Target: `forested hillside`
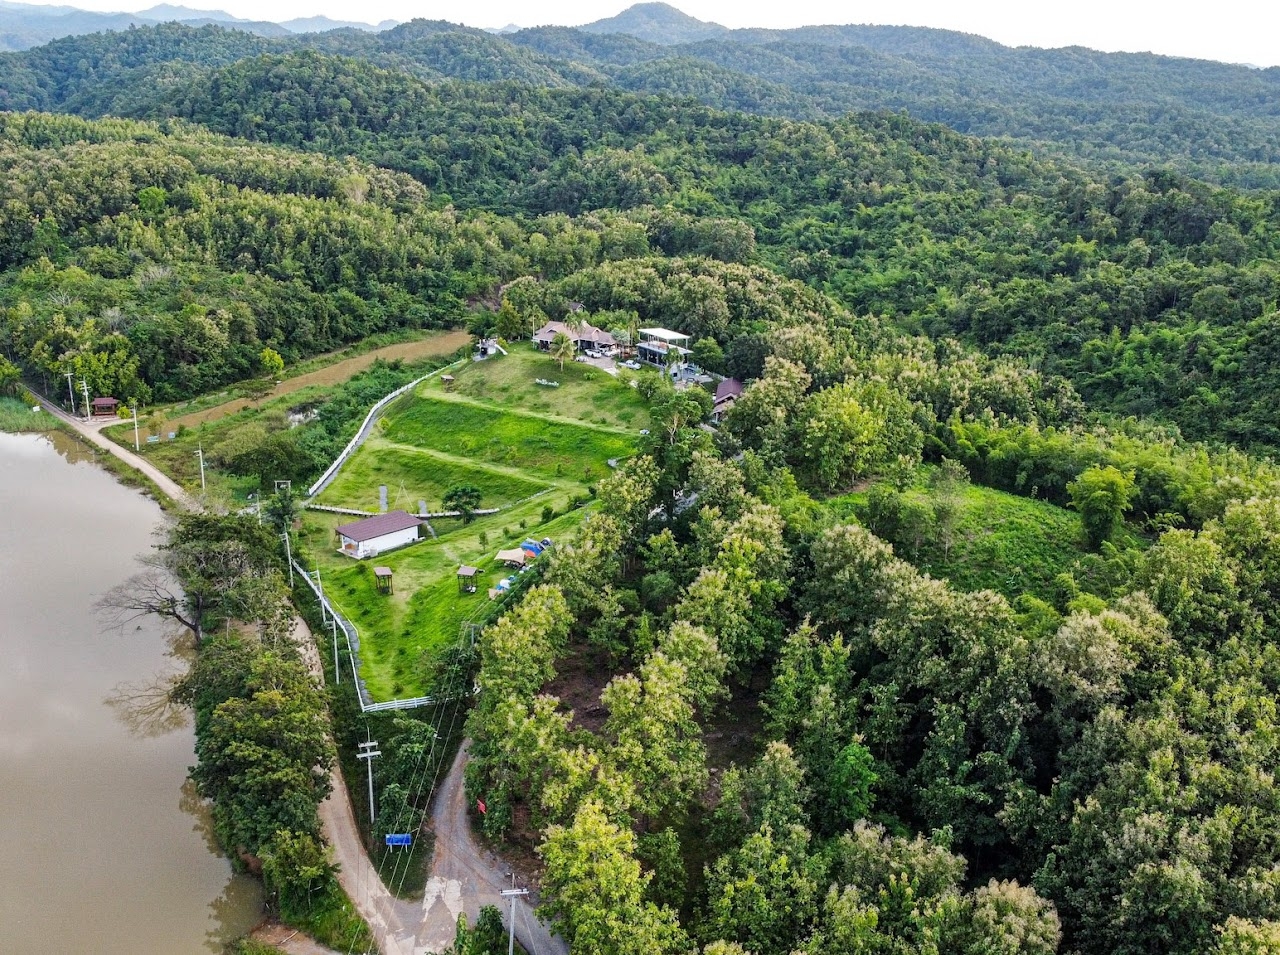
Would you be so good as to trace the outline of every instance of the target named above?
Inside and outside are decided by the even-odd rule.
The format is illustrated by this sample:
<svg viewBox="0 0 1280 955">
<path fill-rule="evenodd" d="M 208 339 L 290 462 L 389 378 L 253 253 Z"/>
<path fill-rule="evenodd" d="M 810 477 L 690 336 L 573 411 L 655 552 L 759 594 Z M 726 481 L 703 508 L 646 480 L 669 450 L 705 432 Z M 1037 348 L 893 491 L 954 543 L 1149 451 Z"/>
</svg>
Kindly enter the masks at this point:
<svg viewBox="0 0 1280 955">
<path fill-rule="evenodd" d="M 231 135 L 330 153 L 346 153 L 409 173 L 431 190 L 433 202 L 526 217 L 604 209 L 631 210 L 663 251 L 761 262 L 832 295 L 855 313 L 885 316 L 904 331 L 957 336 L 993 351 L 1015 355 L 1070 380 L 1095 409 L 1172 421 L 1188 436 L 1268 449 L 1280 446 L 1269 397 L 1280 384 L 1270 353 L 1276 326 L 1278 213 L 1275 193 L 1242 194 L 1166 173 L 1101 178 L 1069 165 L 1034 159 L 1027 152 L 893 116 L 864 114 L 822 124 L 775 120 L 609 91 L 423 82 L 405 74 L 313 52 L 244 60 L 170 87 L 147 104 L 115 104 L 154 117 L 182 117 Z"/>
<path fill-rule="evenodd" d="M 655 324 L 686 332 L 698 365 L 746 384 L 718 427 L 710 425 L 711 395 L 648 371 L 626 395 L 646 412 L 636 451 L 569 505 L 581 531 L 540 557 L 501 619 L 445 657 L 405 658 L 423 677 L 471 687 L 469 790 L 488 838 L 540 856 L 542 908 L 579 955 L 846 955 L 852 953 L 1255 955 L 1280 951 L 1280 809 L 1276 648 L 1280 627 L 1280 468 L 1247 451 L 1280 449 L 1274 406 L 1280 350 L 1280 193 L 1223 189 L 1162 168 L 1108 173 L 888 111 L 801 121 L 610 89 L 615 60 L 643 87 L 672 65 L 638 39 L 545 31 L 543 51 L 421 20 L 394 31 L 281 41 L 178 27 L 67 41 L 0 63 L 9 104 L 140 116 L 100 120 L 37 112 L 0 114 L 0 381 L 25 376 L 52 391 L 72 372 L 132 404 L 192 397 L 376 333 L 460 325 L 518 347 L 549 319 L 588 320 L 625 338 Z M 317 420 L 290 428 L 281 412 L 210 448 L 212 462 L 258 493 L 284 472 L 301 484 L 321 468 L 369 401 L 411 373 L 382 365 L 321 399 Z M 384 725 L 398 734 L 375 772 L 398 806 L 424 812 L 433 787 L 408 766 L 441 728 L 427 709 Z M 202 716 L 201 789 L 233 808 L 266 798 L 238 779 L 239 725 Z M 285 621 L 278 570 L 273 601 L 211 607 L 209 648 L 255 673 L 253 622 Z M 276 815 L 218 810 L 227 846 L 287 848 Z M 895 32 L 870 56 L 948 60 L 956 38 Z M 255 539 L 266 556 L 275 537 L 231 515 L 205 543 Z M 205 657 L 188 695 L 211 713 L 220 657 Z M 329 872 L 308 815 L 297 871 Z M 753 55 L 781 55 L 762 32 L 729 44 Z M 742 97 L 728 66 L 696 80 Z M 485 460 L 508 461 L 507 437 L 484 433 Z M 692 76 L 709 60 L 676 47 Z M 806 43 L 853 52 L 819 30 Z M 969 38 L 968 56 L 1005 55 Z M 307 745 L 297 754 L 308 767 L 327 758 Z M 391 436 L 414 449 L 426 428 Z M 780 79 L 767 95 L 800 95 Z"/>
<path fill-rule="evenodd" d="M 922 28 L 867 26 L 808 27 L 792 30 L 727 30 L 693 20 L 662 4 L 646 4 L 625 13 L 619 22 L 601 21 L 583 28 L 541 27 L 503 36 L 437 21 L 415 21 L 378 34 L 351 29 L 293 37 L 229 41 L 203 29 L 197 43 L 178 35 L 194 29 L 170 24 L 146 31 L 74 37 L 0 60 L 0 107 L 84 110 L 74 96 L 133 68 L 166 77 L 162 64 L 222 64 L 229 42 L 260 52 L 311 49 L 358 57 L 429 79 L 517 80 L 543 86 L 608 85 L 632 91 L 692 97 L 712 107 L 807 119 L 836 118 L 851 110 L 897 110 L 977 135 L 1010 138 L 1040 151 L 1109 163 L 1168 164 L 1203 178 L 1246 186 L 1280 185 L 1275 163 L 1280 162 L 1280 67 L 1267 70 L 1146 54 L 1106 54 L 1079 48 L 1052 50 L 1007 47 L 979 37 Z M 155 31 L 164 39 L 137 37 Z"/>
</svg>

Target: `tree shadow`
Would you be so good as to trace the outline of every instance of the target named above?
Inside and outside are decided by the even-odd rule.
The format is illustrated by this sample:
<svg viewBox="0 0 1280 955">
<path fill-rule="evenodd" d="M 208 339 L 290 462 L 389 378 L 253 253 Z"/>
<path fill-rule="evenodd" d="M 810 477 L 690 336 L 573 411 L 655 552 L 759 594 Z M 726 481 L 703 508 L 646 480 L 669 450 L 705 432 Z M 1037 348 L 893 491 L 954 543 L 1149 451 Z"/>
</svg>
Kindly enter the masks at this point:
<svg viewBox="0 0 1280 955">
<path fill-rule="evenodd" d="M 174 626 L 164 637 L 166 644 L 165 657 L 172 662 L 169 668 L 140 681 L 127 681 L 117 684 L 104 701 L 131 734 L 142 739 L 156 738 L 190 726 L 190 713 L 185 706 L 175 703 L 172 698 L 174 688 L 189 668 L 195 654 L 187 630 Z"/>
</svg>

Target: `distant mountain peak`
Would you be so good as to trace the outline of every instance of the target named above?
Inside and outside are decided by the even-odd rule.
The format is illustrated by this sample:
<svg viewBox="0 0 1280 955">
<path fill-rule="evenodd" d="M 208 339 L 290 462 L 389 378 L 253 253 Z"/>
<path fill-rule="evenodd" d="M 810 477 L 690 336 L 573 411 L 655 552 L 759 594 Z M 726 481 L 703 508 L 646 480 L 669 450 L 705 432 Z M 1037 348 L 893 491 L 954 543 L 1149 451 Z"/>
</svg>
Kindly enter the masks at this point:
<svg viewBox="0 0 1280 955">
<path fill-rule="evenodd" d="M 233 23 L 238 22 L 252 22 L 233 16 L 225 11 L 217 10 L 200 10 L 178 5 L 166 4 L 160 4 L 139 12 L 135 16 L 153 20 L 162 21 L 216 20 Z"/>
<path fill-rule="evenodd" d="M 630 35 L 639 39 L 665 45 L 672 45 L 710 39 L 729 32 L 728 28 L 716 23 L 699 20 L 666 3 L 658 2 L 646 2 L 635 4 L 613 17 L 583 25 L 577 28 L 587 33 L 606 34 L 617 33 Z"/>
</svg>

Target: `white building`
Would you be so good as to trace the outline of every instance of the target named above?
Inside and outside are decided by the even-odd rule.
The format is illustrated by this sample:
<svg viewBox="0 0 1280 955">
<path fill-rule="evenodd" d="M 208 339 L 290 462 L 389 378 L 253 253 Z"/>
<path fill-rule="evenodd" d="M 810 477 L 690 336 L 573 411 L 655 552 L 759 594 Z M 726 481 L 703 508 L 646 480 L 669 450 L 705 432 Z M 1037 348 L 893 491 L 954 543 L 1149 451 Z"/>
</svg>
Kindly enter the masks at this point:
<svg viewBox="0 0 1280 955">
<path fill-rule="evenodd" d="M 340 526 L 334 530 L 338 537 L 340 552 L 356 559 L 363 559 L 418 541 L 421 519 L 404 511 L 396 510 Z"/>
<path fill-rule="evenodd" d="M 690 352 L 689 347 L 690 337 L 683 333 L 663 328 L 641 328 L 639 332 L 639 340 L 637 351 L 640 360 L 654 366 L 675 369 L 684 365 Z"/>
</svg>

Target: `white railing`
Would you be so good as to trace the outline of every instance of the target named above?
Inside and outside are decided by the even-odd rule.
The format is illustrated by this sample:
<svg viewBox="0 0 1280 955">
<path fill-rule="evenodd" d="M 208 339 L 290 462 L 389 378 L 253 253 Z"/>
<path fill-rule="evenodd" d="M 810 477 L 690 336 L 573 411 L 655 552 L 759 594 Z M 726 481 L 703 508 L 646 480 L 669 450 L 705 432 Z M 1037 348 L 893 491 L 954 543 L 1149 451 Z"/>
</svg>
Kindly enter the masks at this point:
<svg viewBox="0 0 1280 955">
<path fill-rule="evenodd" d="M 342 466 L 354 451 L 358 449 L 370 432 L 373 423 L 382 410 L 391 402 L 438 374 L 466 363 L 469 359 L 460 360 L 431 372 L 393 391 L 375 403 L 366 416 L 361 426 L 346 447 L 323 474 L 307 491 L 308 498 L 313 498 L 330 483 Z"/>
</svg>

